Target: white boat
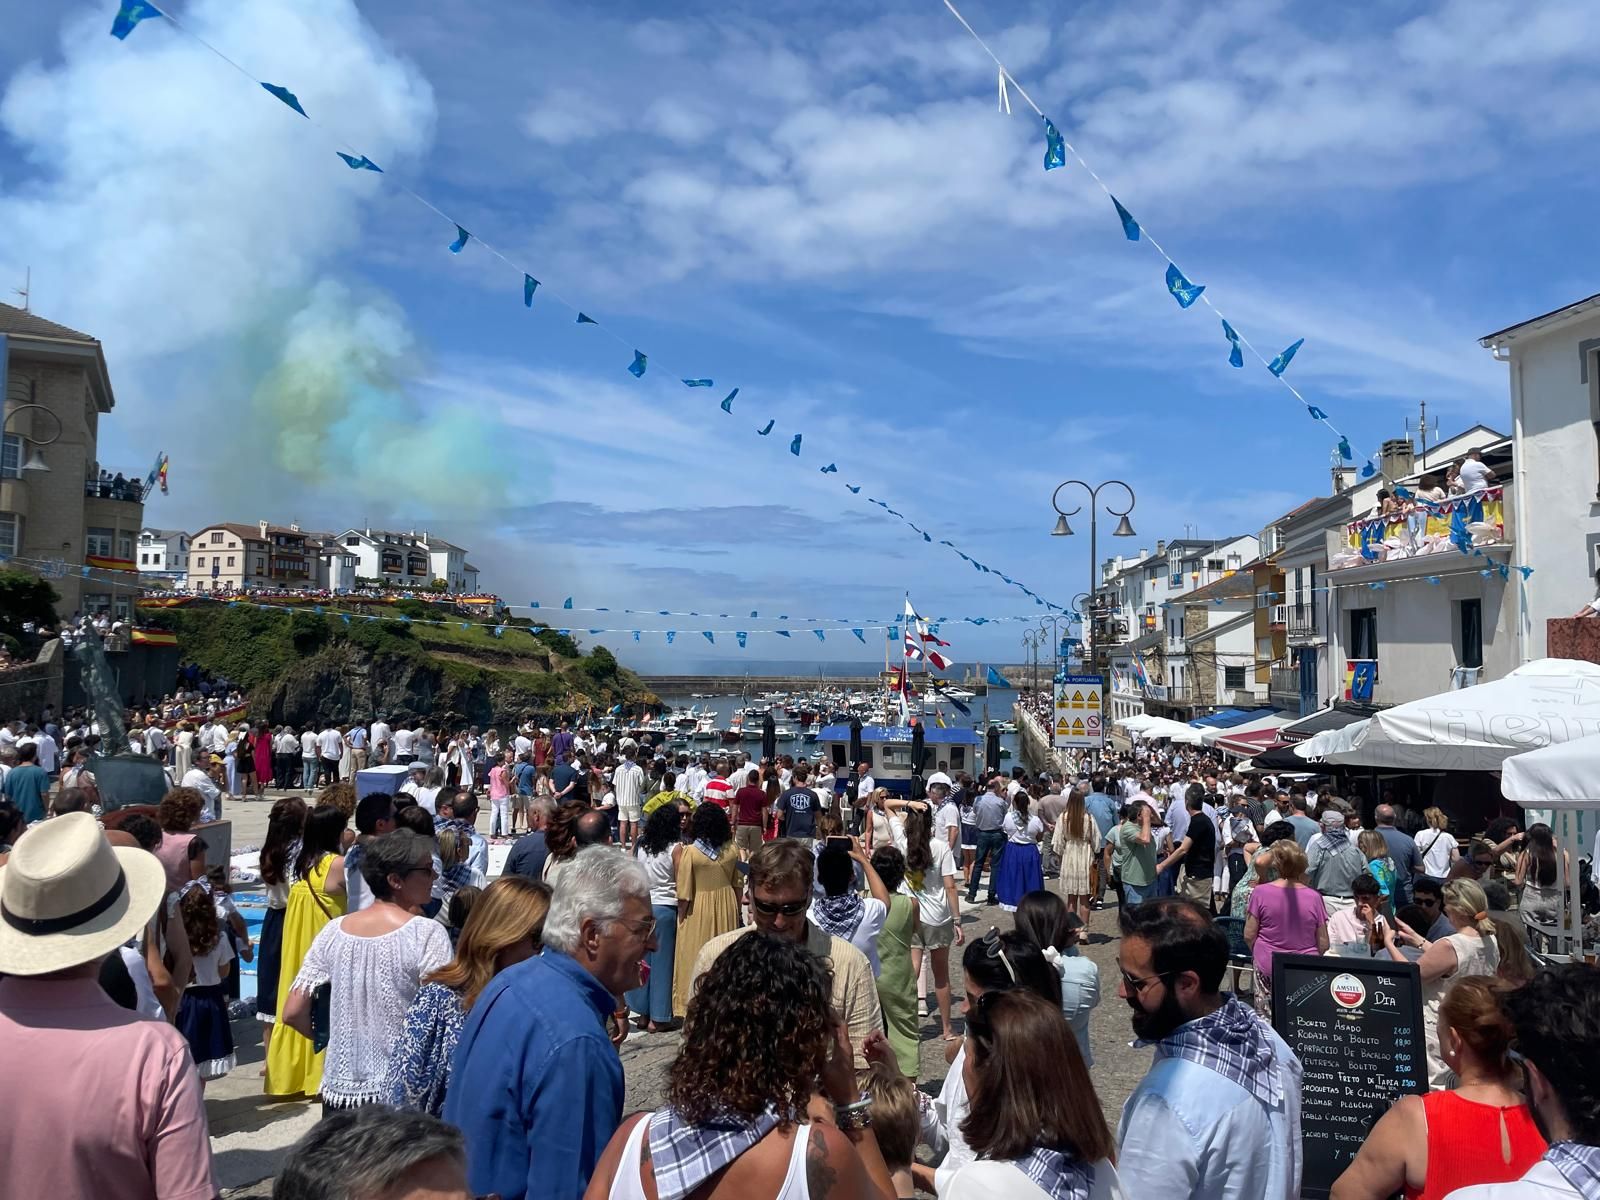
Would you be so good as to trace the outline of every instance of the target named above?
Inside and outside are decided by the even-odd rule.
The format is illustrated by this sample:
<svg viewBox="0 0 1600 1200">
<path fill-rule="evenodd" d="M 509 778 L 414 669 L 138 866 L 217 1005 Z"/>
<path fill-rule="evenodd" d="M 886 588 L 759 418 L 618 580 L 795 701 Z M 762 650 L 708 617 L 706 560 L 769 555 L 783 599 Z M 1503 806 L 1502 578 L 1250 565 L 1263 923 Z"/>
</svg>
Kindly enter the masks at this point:
<svg viewBox="0 0 1600 1200">
<path fill-rule="evenodd" d="M 775 739 L 779 741 L 793 741 L 797 736 L 797 732 L 792 728 L 784 724 L 779 724 L 775 726 Z"/>
<path fill-rule="evenodd" d="M 716 719 L 714 714 L 706 714 L 698 717 L 695 725 L 690 735 L 691 740 L 698 741 L 714 741 L 721 735 L 716 725 Z"/>
</svg>

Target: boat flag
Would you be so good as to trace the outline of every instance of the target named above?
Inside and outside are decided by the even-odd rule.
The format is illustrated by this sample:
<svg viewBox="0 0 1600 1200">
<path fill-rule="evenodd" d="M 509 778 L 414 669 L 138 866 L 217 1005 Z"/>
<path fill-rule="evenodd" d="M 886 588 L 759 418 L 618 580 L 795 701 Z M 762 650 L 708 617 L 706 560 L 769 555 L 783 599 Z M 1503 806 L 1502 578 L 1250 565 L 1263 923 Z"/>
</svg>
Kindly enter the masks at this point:
<svg viewBox="0 0 1600 1200">
<path fill-rule="evenodd" d="M 919 616 L 907 596 L 905 603 L 904 657 L 908 660 L 924 660 L 936 669 L 941 671 L 948 670 L 950 663 L 939 653 L 937 648 L 950 648 L 950 644 L 940 639 L 931 630 L 928 622 Z"/>
</svg>

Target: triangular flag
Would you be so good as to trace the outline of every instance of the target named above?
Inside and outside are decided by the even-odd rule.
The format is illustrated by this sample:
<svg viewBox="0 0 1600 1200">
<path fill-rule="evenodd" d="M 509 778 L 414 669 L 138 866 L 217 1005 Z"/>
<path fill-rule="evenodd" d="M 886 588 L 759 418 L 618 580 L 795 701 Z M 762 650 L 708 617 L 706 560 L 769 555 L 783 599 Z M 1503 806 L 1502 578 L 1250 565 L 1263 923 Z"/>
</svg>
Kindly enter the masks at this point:
<svg viewBox="0 0 1600 1200">
<path fill-rule="evenodd" d="M 357 157 L 341 152 L 336 152 L 341 159 L 352 169 L 365 170 L 382 173 L 382 169 L 364 155 Z"/>
<path fill-rule="evenodd" d="M 754 619 L 758 618 L 758 613 L 755 609 L 750 612 L 750 618 Z"/>
<path fill-rule="evenodd" d="M 787 630 L 775 630 L 774 632 L 779 636 L 786 638 L 790 638 L 792 634 Z"/>
<path fill-rule="evenodd" d="M 580 311 L 577 315 L 576 324 L 599 324 L 595 319 Z"/>
<path fill-rule="evenodd" d="M 712 387 L 714 381 L 709 378 L 703 378 L 689 379 L 687 378 L 682 380 L 685 386 L 691 388 Z"/>
<path fill-rule="evenodd" d="M 864 645 L 866 641 L 863 629 L 859 628 L 852 628 L 851 631 Z"/>
<path fill-rule="evenodd" d="M 1305 338 L 1300 338 L 1275 357 L 1268 366 L 1268 370 L 1276 377 L 1281 377 L 1285 370 L 1292 360 L 1298 350 L 1303 345 Z"/>
<path fill-rule="evenodd" d="M 1370 459 L 1361 467 L 1360 477 L 1364 479 L 1369 478 L 1376 474 L 1376 468 Z"/>
<path fill-rule="evenodd" d="M 748 633 L 740 631 L 735 634 L 737 643 L 741 649 L 746 648 Z"/>
<path fill-rule="evenodd" d="M 1065 165 L 1065 145 L 1063 137 L 1048 117 L 1044 118 L 1045 134 L 1047 143 L 1044 159 L 1044 169 L 1048 171 Z"/>
<path fill-rule="evenodd" d="M 641 352 L 635 350 L 633 360 L 628 369 L 629 373 L 633 374 L 636 378 L 640 378 L 645 374 L 647 367 L 647 356 Z"/>
<path fill-rule="evenodd" d="M 861 485 L 856 485 L 846 484 L 847 489 L 851 491 L 854 494 L 859 494 L 861 490 Z"/>
<path fill-rule="evenodd" d="M 123 41 L 137 25 L 144 20 L 164 15 L 157 7 L 146 0 L 124 0 L 114 19 L 110 34 Z"/>
<path fill-rule="evenodd" d="M 1127 239 L 1131 241 L 1138 241 L 1140 237 L 1140 227 L 1137 222 L 1128 211 L 1113 195 L 1112 201 L 1123 227 Z"/>
<path fill-rule="evenodd" d="M 564 600 L 563 605 L 562 604 L 563 609 L 569 610 L 573 608 L 573 598 L 569 597 Z"/>
<path fill-rule="evenodd" d="M 721 409 L 726 413 L 731 413 L 733 400 L 737 397 L 740 389 L 735 386 L 720 404 Z"/>
<path fill-rule="evenodd" d="M 708 642 L 714 644 L 714 635 L 712 631 L 702 631 L 702 636 L 704 636 Z"/>
<path fill-rule="evenodd" d="M 1011 109 L 1005 69 L 1000 67 L 998 73 L 998 101 L 999 111 L 1005 115 L 1011 115 Z"/>
<path fill-rule="evenodd" d="M 285 87 L 263 82 L 260 86 L 270 94 L 304 117 L 308 116 L 295 94 Z"/>
<path fill-rule="evenodd" d="M 1341 437 L 1338 444 L 1338 449 L 1341 457 L 1344 461 L 1353 462 L 1353 451 L 1346 437 Z"/>
<path fill-rule="evenodd" d="M 537 609 L 540 608 L 540 602 L 536 600 L 531 600 L 528 606 L 533 609 Z"/>
<path fill-rule="evenodd" d="M 1205 289 L 1204 285 L 1197 285 L 1188 280 L 1175 264 L 1169 262 L 1166 274 L 1166 286 L 1182 308 L 1186 309 L 1195 303 Z"/>
<path fill-rule="evenodd" d="M 639 642 L 641 637 L 641 631 L 637 630 L 632 631 L 632 637 L 635 642 Z"/>
<path fill-rule="evenodd" d="M 673 644 L 677 632 L 670 630 L 665 632 L 665 639 L 667 644 Z"/>
<path fill-rule="evenodd" d="M 800 456 L 803 434 L 796 434 L 792 440 L 790 446 L 790 453 L 796 456 Z"/>
<path fill-rule="evenodd" d="M 1239 336 L 1227 320 L 1223 318 L 1222 323 L 1225 336 L 1231 344 L 1229 361 L 1230 365 L 1236 368 L 1243 368 L 1243 359 Z"/>
<path fill-rule="evenodd" d="M 470 240 L 471 236 L 462 226 L 456 225 L 457 237 L 449 246 L 450 252 L 459 254 Z"/>
<path fill-rule="evenodd" d="M 525 273 L 524 278 L 524 299 L 525 307 L 531 307 L 535 291 L 539 285 L 539 281 L 530 275 Z"/>
<path fill-rule="evenodd" d="M 1320 421 L 1327 421 L 1327 415 L 1323 410 L 1313 405 L 1307 405 L 1308 414 L 1313 420 Z"/>
<path fill-rule="evenodd" d="M 819 641 L 825 641 L 825 631 L 819 628 L 814 628 L 812 631 Z"/>
<path fill-rule="evenodd" d="M 837 473 L 837 468 L 835 464 L 830 463 L 822 468 L 821 469 L 821 473 L 827 474 L 828 473 Z"/>
<path fill-rule="evenodd" d="M 769 421 L 765 427 L 757 431 L 760 436 L 765 436 L 769 435 L 775 425 L 775 419 L 769 419 Z"/>
</svg>

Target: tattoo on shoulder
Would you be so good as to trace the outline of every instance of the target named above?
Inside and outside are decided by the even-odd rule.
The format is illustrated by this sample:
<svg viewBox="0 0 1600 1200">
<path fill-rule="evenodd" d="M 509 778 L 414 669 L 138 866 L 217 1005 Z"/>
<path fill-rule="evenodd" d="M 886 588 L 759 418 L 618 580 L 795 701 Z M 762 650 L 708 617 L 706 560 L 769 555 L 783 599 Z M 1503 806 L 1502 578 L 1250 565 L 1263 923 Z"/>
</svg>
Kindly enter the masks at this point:
<svg viewBox="0 0 1600 1200">
<path fill-rule="evenodd" d="M 818 1124 L 812 1123 L 807 1158 L 807 1177 L 808 1191 L 812 1200 L 826 1200 L 837 1181 L 837 1171 L 829 1161 L 823 1128 Z"/>
</svg>

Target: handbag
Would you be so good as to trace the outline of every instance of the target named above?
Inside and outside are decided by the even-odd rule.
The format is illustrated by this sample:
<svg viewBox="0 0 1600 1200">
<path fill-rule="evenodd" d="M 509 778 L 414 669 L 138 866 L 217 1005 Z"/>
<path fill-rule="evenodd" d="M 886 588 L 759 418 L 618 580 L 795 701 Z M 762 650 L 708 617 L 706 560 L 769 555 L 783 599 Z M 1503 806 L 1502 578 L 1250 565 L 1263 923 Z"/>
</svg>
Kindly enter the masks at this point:
<svg viewBox="0 0 1600 1200">
<path fill-rule="evenodd" d="M 316 986 L 311 997 L 311 1040 L 314 1052 L 321 1053 L 327 1048 L 331 1033 L 331 980 Z M 331 922 L 334 918 L 318 894 L 315 885 L 307 878 L 308 891 Z"/>
</svg>

